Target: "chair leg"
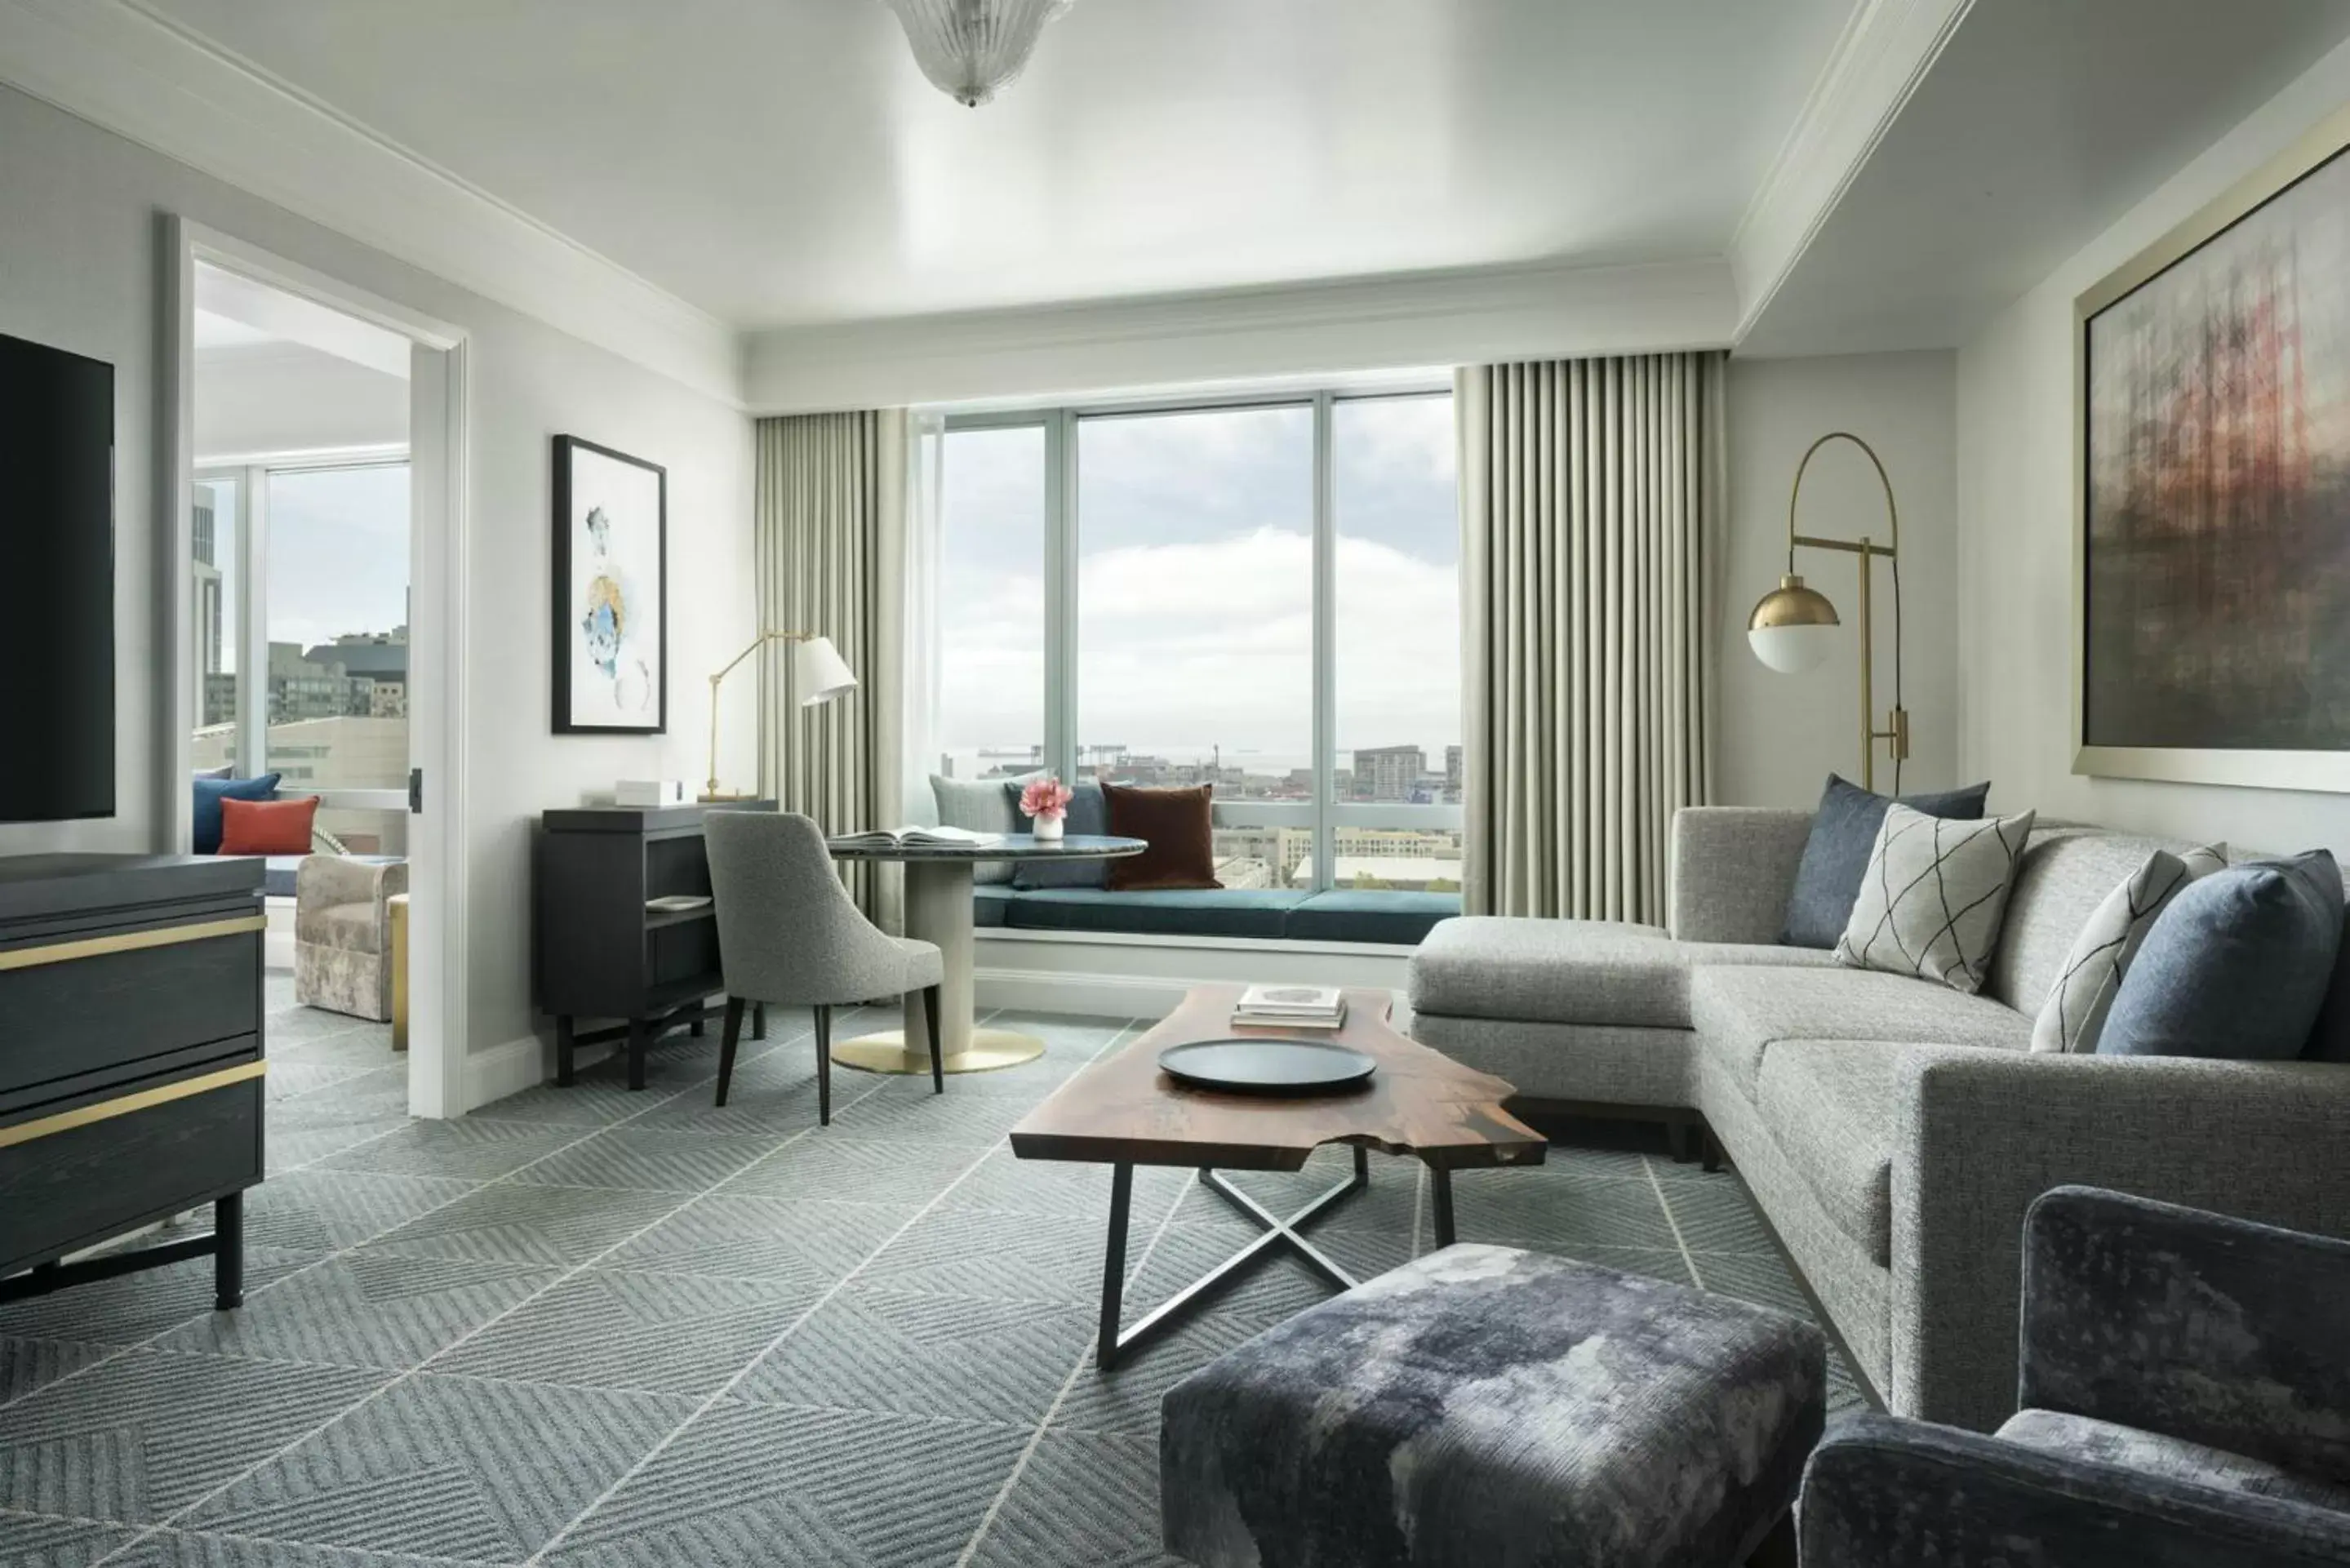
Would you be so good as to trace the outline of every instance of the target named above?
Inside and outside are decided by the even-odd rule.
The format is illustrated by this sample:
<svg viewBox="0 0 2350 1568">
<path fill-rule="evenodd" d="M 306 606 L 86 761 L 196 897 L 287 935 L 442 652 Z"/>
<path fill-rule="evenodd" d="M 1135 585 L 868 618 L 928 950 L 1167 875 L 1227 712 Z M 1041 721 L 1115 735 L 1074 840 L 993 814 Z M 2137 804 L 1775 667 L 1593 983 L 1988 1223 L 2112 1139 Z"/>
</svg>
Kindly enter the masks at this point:
<svg viewBox="0 0 2350 1568">
<path fill-rule="evenodd" d="M 831 1097 L 830 1060 L 831 1007 L 820 1004 L 814 1007 L 814 1027 L 818 1073 L 820 1126 L 829 1126 Z"/>
<path fill-rule="evenodd" d="M 941 1025 L 941 986 L 933 985 L 922 990 L 922 1002 L 930 1044 L 931 1066 L 935 1094 L 943 1094 L 942 1042 Z"/>
<path fill-rule="evenodd" d="M 717 1082 L 715 1105 L 721 1108 L 726 1105 L 745 1012 L 745 1001 L 730 995 L 726 1004 L 722 1049 Z"/>
</svg>

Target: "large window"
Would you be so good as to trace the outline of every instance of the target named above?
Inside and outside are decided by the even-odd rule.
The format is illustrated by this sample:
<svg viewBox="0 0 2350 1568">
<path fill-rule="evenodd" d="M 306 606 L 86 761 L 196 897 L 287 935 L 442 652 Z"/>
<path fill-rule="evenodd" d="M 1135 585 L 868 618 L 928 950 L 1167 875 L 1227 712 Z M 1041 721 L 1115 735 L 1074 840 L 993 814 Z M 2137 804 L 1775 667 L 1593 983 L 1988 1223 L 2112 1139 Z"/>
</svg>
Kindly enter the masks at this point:
<svg viewBox="0 0 2350 1568">
<path fill-rule="evenodd" d="M 1312 396 L 1245 406 L 1039 412 L 951 421 L 941 456 L 940 767 L 962 777 L 1005 775 L 1047 765 L 1067 776 L 1151 784 L 1214 784 L 1219 876 L 1230 887 L 1457 888 L 1460 872 L 1459 556 L 1451 396 L 1419 393 L 1376 397 Z"/>
<path fill-rule="evenodd" d="M 280 794 L 319 795 L 317 827 L 353 852 L 403 852 L 408 775 L 409 467 L 405 460 L 278 467 L 261 465 L 208 472 L 196 480 L 192 624 L 200 680 L 192 760 L 199 768 L 229 765 L 242 775 L 281 774 Z"/>
</svg>

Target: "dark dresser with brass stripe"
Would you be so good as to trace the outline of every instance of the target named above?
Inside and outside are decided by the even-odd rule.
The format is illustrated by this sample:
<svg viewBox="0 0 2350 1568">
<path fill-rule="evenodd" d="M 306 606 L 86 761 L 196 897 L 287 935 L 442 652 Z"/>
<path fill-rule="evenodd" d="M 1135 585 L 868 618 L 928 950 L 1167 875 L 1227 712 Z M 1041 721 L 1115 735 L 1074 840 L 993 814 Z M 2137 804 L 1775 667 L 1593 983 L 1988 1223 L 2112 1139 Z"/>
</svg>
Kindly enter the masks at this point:
<svg viewBox="0 0 2350 1568">
<path fill-rule="evenodd" d="M 201 1255 L 214 1259 L 216 1304 L 233 1308 L 242 1301 L 242 1193 L 263 1179 L 263 861 L 210 857 L 51 854 L 0 857 L 0 1302 Z M 209 1202 L 215 1210 L 213 1234 L 67 1262 L 65 1258 L 124 1232 Z"/>
</svg>

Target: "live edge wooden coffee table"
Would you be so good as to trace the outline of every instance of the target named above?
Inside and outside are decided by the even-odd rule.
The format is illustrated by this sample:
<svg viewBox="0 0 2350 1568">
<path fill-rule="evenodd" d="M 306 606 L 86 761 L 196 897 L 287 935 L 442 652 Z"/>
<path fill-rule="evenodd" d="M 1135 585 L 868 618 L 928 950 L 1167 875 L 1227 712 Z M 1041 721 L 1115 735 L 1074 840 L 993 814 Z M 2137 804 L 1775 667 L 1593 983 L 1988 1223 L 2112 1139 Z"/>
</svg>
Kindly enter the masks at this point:
<svg viewBox="0 0 2350 1568">
<path fill-rule="evenodd" d="M 1367 1149 L 1419 1158 L 1430 1169 L 1437 1245 L 1455 1241 L 1451 1174 L 1454 1169 L 1540 1163 L 1545 1140 L 1501 1107 L 1514 1087 L 1502 1079 L 1469 1069 L 1398 1032 L 1388 1023 L 1391 1002 L 1385 991 L 1349 990 L 1346 1025 L 1336 1032 L 1233 1027 L 1229 1019 L 1242 987 L 1196 987 L 1170 1016 L 1111 1057 L 1088 1066 L 1024 1118 L 1009 1136 L 1019 1158 L 1109 1164 L 1112 1186 L 1097 1360 L 1107 1370 L 1127 1351 L 1179 1322 L 1258 1260 L 1285 1247 L 1340 1290 L 1358 1282 L 1308 1239 L 1302 1228 L 1367 1185 Z M 1121 1324 L 1133 1169 L 1138 1165 L 1196 1168 L 1203 1185 L 1263 1230 L 1263 1236 L 1126 1328 Z M 1178 1084 L 1159 1068 L 1158 1056 L 1167 1047 L 1197 1040 L 1286 1036 L 1336 1041 L 1373 1057 L 1378 1068 L 1367 1083 L 1336 1094 L 1309 1097 L 1273 1097 L 1200 1090 Z M 1218 1170 L 1298 1170 L 1316 1147 L 1334 1141 L 1353 1145 L 1353 1173 L 1284 1219 L 1219 1178 Z"/>
</svg>

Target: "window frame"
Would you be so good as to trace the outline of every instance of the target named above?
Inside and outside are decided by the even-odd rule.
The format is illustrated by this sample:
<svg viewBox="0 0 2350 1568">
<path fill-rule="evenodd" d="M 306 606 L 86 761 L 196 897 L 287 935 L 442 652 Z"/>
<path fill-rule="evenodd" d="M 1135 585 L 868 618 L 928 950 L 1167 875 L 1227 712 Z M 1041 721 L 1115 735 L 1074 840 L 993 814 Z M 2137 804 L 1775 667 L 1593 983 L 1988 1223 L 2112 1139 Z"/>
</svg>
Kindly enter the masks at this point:
<svg viewBox="0 0 2350 1568">
<path fill-rule="evenodd" d="M 1218 799 L 1212 812 L 1218 827 L 1306 827 L 1311 830 L 1312 892 L 1335 887 L 1336 834 L 1342 826 L 1461 830 L 1466 816 L 1461 804 L 1347 803 L 1336 799 L 1337 593 L 1334 438 L 1336 409 L 1342 403 L 1456 396 L 1450 380 L 1410 380 L 1366 389 L 1254 389 L 1228 394 L 951 412 L 941 420 L 942 433 L 1036 427 L 1045 431 L 1045 761 L 1059 778 L 1077 777 L 1079 517 L 1077 427 L 1084 421 L 1215 411 L 1308 408 L 1312 409 L 1312 751 L 1315 788 L 1310 803 Z"/>
<path fill-rule="evenodd" d="M 254 778 L 267 773 L 267 546 L 269 478 L 277 473 L 402 466 L 412 470 L 411 449 L 401 446 L 357 448 L 245 457 L 200 465 L 192 475 L 194 483 L 228 483 L 235 486 L 237 500 L 234 568 L 238 575 L 237 671 L 232 756 L 238 777 Z M 412 805 L 406 788 L 361 789 L 316 789 L 321 809 L 409 813 Z M 196 712 L 202 714 L 202 659 L 196 659 Z M 192 577 L 185 590 L 193 593 Z"/>
</svg>

